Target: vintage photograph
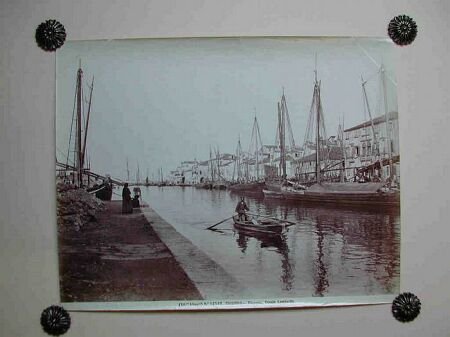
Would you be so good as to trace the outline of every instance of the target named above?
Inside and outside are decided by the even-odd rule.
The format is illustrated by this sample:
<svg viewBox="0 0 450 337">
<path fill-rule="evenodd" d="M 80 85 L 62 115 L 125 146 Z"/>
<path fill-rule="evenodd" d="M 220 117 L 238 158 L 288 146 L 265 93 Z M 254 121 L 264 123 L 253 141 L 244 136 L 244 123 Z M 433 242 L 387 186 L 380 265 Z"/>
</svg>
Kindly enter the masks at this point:
<svg viewBox="0 0 450 337">
<path fill-rule="evenodd" d="M 400 169 L 399 128 L 393 46 L 387 39 L 353 38 L 237 38 L 187 38 L 96 41 L 69 41 L 57 54 L 56 165 L 57 226 L 61 301 L 70 309 L 123 309 L 174 310 L 283 307 L 347 303 L 376 303 L 400 291 Z"/>
</svg>

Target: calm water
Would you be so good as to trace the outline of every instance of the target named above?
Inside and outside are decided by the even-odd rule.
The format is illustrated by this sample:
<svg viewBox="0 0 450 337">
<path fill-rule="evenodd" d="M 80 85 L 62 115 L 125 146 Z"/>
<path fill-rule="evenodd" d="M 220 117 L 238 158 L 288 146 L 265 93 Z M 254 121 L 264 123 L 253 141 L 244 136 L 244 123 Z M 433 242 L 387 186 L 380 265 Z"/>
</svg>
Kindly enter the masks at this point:
<svg viewBox="0 0 450 337">
<path fill-rule="evenodd" d="M 385 294 L 398 292 L 400 263 L 400 218 L 399 211 L 391 211 L 360 209 L 323 207 L 308 207 L 260 198 L 245 197 L 251 212 L 286 219 L 296 222 L 285 235 L 272 238 L 265 236 L 249 236 L 234 229 L 231 220 L 215 227 L 221 231 L 204 230 L 209 226 L 232 215 L 240 196 L 224 191 L 213 191 L 196 189 L 191 187 L 142 187 L 142 196 L 145 201 L 182 234 L 207 254 L 244 285 L 251 289 L 256 295 L 264 297 L 296 297 Z"/>
</svg>

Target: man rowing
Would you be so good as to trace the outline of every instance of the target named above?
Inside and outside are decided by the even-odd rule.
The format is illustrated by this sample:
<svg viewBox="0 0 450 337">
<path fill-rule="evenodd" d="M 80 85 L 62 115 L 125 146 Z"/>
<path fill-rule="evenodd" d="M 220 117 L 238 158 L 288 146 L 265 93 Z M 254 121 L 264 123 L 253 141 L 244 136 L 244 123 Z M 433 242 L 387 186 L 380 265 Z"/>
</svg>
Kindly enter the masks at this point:
<svg viewBox="0 0 450 337">
<path fill-rule="evenodd" d="M 235 210 L 238 214 L 238 217 L 241 222 L 244 219 L 246 222 L 248 219 L 246 212 L 246 211 L 250 210 L 249 209 L 244 199 L 244 197 L 241 197 L 241 199 L 238 203 L 235 209 Z"/>
</svg>

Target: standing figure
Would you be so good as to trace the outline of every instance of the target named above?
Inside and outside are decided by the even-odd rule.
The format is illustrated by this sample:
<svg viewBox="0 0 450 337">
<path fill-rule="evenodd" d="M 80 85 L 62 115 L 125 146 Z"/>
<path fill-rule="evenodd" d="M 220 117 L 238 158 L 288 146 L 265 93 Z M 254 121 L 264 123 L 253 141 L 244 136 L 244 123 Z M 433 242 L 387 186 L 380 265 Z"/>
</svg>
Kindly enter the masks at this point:
<svg viewBox="0 0 450 337">
<path fill-rule="evenodd" d="M 122 192 L 122 213 L 125 214 L 132 213 L 133 211 L 131 195 L 131 193 L 128 187 L 128 183 L 125 183 Z"/>
<path fill-rule="evenodd" d="M 244 200 L 244 197 L 241 197 L 241 199 L 238 203 L 235 209 L 235 210 L 238 214 L 238 218 L 242 221 L 244 218 L 246 222 L 248 219 L 246 212 L 247 211 L 250 209 L 248 207 Z"/>
<path fill-rule="evenodd" d="M 134 196 L 132 200 L 132 207 L 135 208 L 139 208 L 140 206 L 140 202 L 139 200 L 141 196 L 141 189 L 139 187 L 135 187 L 133 188 Z"/>
</svg>

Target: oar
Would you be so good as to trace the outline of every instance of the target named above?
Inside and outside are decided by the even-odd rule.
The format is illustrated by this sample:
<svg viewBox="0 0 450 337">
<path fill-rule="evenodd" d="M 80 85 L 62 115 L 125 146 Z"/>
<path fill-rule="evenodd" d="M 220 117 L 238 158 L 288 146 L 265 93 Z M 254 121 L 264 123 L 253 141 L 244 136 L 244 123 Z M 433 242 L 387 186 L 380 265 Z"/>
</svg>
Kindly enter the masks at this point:
<svg viewBox="0 0 450 337">
<path fill-rule="evenodd" d="M 293 225 L 297 223 L 286 220 L 272 217 L 271 217 L 260 215 L 259 214 L 247 213 L 254 216 L 266 218 L 279 221 L 285 222 L 289 223 Z"/>
<path fill-rule="evenodd" d="M 230 216 L 232 217 L 229 217 L 211 226 L 206 228 L 207 229 L 211 229 L 224 222 L 232 218 L 234 216 Z"/>
</svg>

